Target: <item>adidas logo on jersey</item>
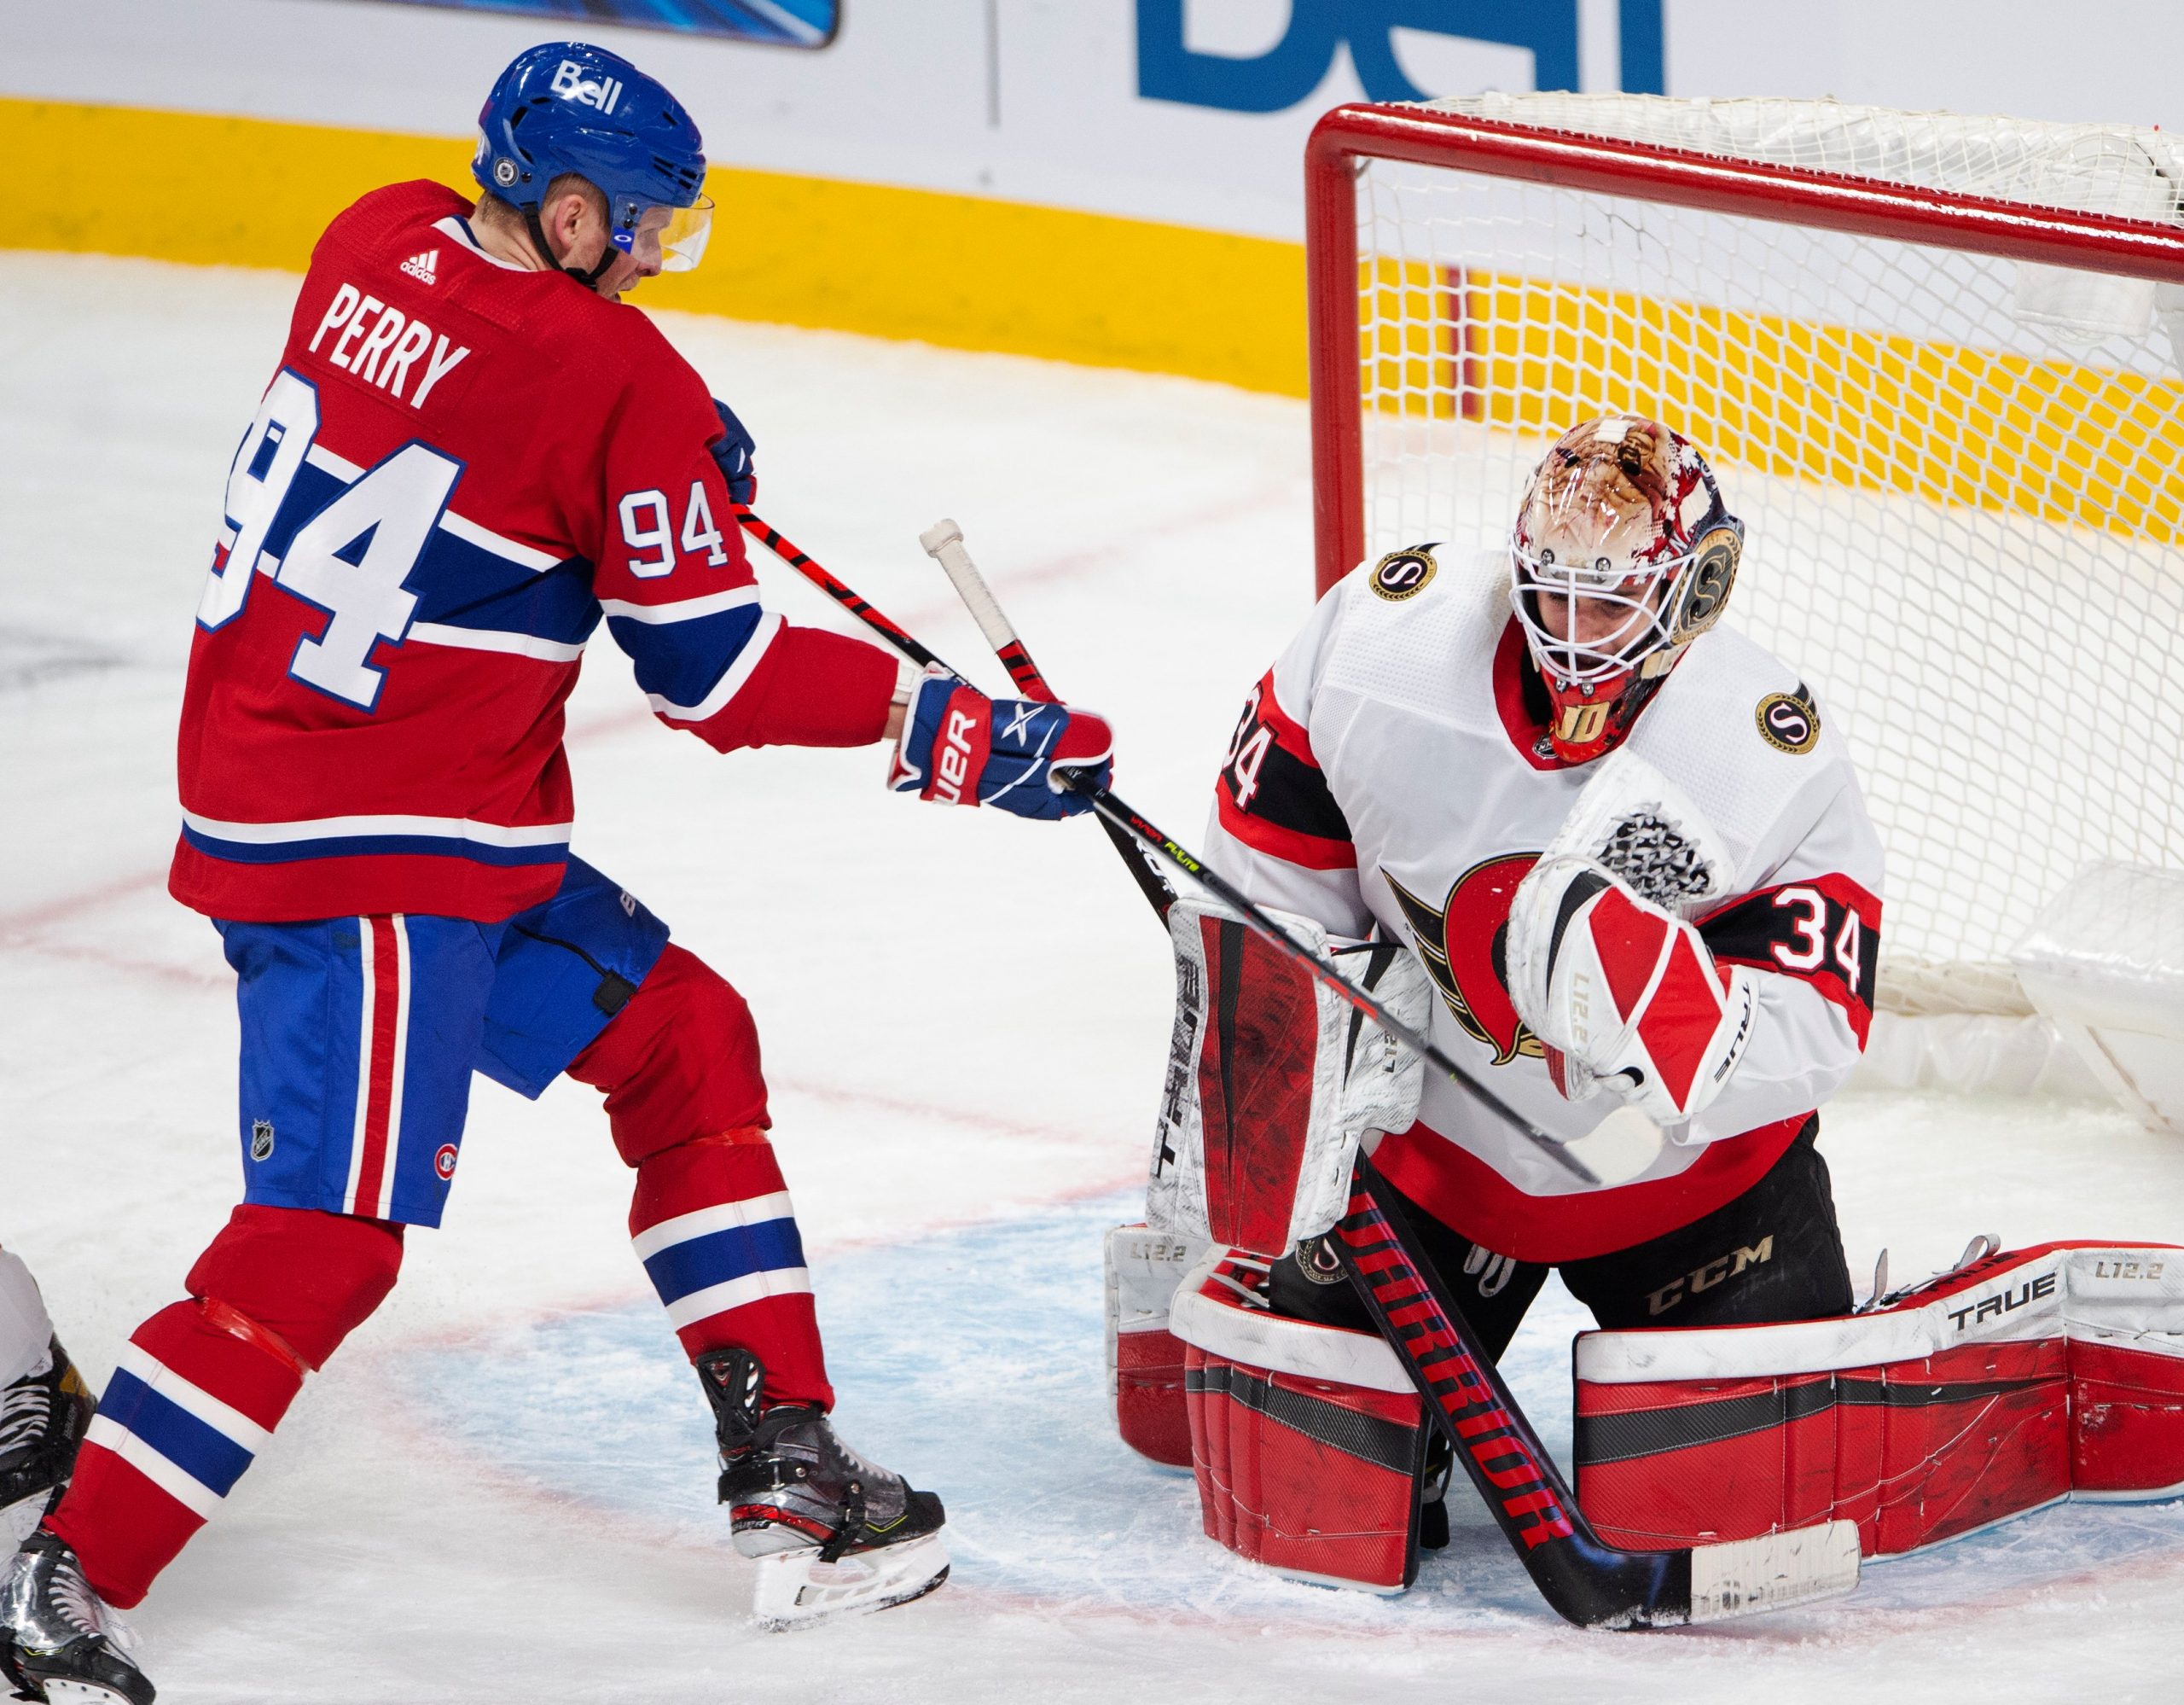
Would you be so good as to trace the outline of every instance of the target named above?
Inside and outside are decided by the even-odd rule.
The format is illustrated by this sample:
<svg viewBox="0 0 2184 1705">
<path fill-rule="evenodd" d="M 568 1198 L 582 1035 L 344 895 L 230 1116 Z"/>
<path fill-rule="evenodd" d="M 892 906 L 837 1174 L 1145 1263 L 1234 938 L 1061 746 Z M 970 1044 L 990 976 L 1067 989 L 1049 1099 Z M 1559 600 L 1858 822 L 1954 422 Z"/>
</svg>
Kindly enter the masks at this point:
<svg viewBox="0 0 2184 1705">
<path fill-rule="evenodd" d="M 436 283 L 436 271 L 439 259 L 439 250 L 435 248 L 418 253 L 402 263 L 399 270 L 429 286 Z"/>
</svg>

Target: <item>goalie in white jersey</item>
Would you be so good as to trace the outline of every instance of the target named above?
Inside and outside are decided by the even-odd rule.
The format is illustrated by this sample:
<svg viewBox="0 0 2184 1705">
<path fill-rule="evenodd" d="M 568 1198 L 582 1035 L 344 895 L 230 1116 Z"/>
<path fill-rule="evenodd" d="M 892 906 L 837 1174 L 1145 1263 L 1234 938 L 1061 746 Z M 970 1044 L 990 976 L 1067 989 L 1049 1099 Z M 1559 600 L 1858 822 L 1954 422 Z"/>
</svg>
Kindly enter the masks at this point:
<svg viewBox="0 0 2184 1705">
<path fill-rule="evenodd" d="M 1525 496 L 1507 553 L 1486 564 L 1438 560 L 1434 545 L 1396 552 L 1339 584 L 1252 695 L 1221 777 L 1205 858 L 1258 902 L 1315 920 L 1333 938 L 1380 934 L 1414 948 L 1436 986 L 1432 1037 L 1513 1110 L 1557 1139 L 1578 1139 L 1629 1103 L 1667 1133 L 1650 1166 L 1631 1181 L 1592 1187 L 1455 1084 L 1427 1072 L 1415 1123 L 1380 1140 L 1374 1155 L 1480 1336 L 1498 1354 L 1553 1267 L 1604 1327 L 1768 1322 L 1846 1312 L 1852 1301 L 1825 1165 L 1815 1149 L 1818 1108 L 1848 1077 L 1867 1039 L 1878 943 L 1882 856 L 1840 737 L 1794 670 L 1718 621 L 1731 590 L 1743 538 L 1699 451 L 1658 422 L 1615 416 L 1573 428 L 1548 454 Z M 1309 1237 L 1275 1266 L 1269 1291 L 1276 1313 L 1359 1326 L 1364 1315 L 1329 1254 Z M 1675 798 L 1670 830 L 1643 801 Z"/>
</svg>

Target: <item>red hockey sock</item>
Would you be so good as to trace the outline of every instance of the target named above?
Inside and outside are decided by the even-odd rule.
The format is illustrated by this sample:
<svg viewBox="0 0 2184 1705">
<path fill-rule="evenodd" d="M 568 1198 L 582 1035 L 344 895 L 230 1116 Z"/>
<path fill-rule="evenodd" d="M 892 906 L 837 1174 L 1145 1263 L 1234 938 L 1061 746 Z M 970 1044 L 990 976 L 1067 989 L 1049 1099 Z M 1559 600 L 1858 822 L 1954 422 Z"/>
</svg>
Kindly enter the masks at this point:
<svg viewBox="0 0 2184 1705">
<path fill-rule="evenodd" d="M 769 1399 L 832 1405 L 799 1236 L 781 1173 L 766 1137 L 766 1099 L 756 1031 L 743 1000 L 730 986 L 694 956 L 671 944 L 628 1004 L 570 1068 L 569 1075 L 602 1090 L 618 1151 L 639 1171 L 630 1221 L 634 1243 L 687 1353 L 694 1359 L 716 1348 L 746 1348 L 764 1362 Z"/>
<path fill-rule="evenodd" d="M 763 1131 L 746 1127 L 679 1145 L 645 1160 L 639 1169 L 630 1220 L 633 1243 L 689 1357 L 727 1347 L 746 1348 L 764 1363 L 767 1399 L 833 1405 L 799 1230 L 777 1161 Z"/>
<path fill-rule="evenodd" d="M 219 1504 L 266 1443 L 309 1372 L 386 1295 L 398 1271 L 402 1242 L 398 1226 L 321 1213 L 246 1205 L 240 1207 L 188 1276 L 192 1299 L 164 1307 L 132 1334 L 81 1449 L 70 1489 L 46 1524 L 76 1551 L 94 1587 L 110 1604 L 131 1607 Z"/>
</svg>

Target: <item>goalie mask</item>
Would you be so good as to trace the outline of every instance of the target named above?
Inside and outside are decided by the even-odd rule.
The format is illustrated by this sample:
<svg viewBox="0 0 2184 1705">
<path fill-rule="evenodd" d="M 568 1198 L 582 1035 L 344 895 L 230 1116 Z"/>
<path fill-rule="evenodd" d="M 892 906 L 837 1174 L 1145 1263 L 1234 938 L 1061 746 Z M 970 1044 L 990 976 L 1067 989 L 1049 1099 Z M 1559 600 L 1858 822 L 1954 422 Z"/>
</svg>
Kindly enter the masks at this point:
<svg viewBox="0 0 2184 1705">
<path fill-rule="evenodd" d="M 1513 604 L 1554 708 L 1548 732 L 1554 754 L 1566 763 L 1589 762 L 1618 742 L 1691 640 L 1716 620 L 1728 600 L 1741 548 L 1743 525 L 1727 512 L 1707 463 L 1692 445 L 1658 421 L 1613 415 L 1572 428 L 1548 452 L 1526 491 L 1511 541 Z"/>
</svg>

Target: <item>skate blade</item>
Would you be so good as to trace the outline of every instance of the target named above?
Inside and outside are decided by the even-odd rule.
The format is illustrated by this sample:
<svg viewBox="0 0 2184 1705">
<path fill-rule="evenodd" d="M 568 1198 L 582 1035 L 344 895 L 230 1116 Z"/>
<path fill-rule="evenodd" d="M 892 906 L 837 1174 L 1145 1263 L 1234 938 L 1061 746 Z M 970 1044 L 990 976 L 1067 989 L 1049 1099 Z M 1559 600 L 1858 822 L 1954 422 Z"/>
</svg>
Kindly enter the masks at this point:
<svg viewBox="0 0 2184 1705">
<path fill-rule="evenodd" d="M 949 1574 L 950 1559 L 940 1536 L 937 1533 L 899 1545 L 850 1554 L 834 1562 L 822 1562 L 814 1548 L 757 1559 L 753 1614 L 761 1626 L 775 1632 L 805 1627 L 827 1621 L 884 1609 L 920 1597 L 938 1587 Z"/>
<path fill-rule="evenodd" d="M 43 1683 L 44 1696 L 49 1705 L 128 1705 L 127 1695 L 96 1684 L 69 1679 L 49 1679 Z"/>
</svg>

